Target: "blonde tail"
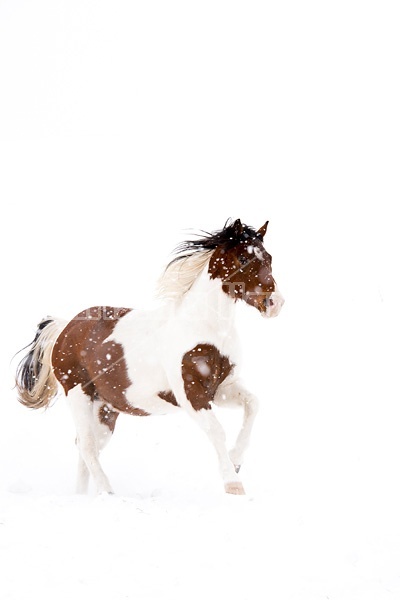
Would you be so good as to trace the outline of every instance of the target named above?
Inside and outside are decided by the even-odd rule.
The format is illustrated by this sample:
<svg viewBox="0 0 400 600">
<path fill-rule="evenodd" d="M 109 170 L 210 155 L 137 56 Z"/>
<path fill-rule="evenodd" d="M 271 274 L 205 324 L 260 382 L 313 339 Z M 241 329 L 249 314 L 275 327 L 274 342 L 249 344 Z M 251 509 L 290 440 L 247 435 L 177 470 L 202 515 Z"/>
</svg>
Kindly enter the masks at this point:
<svg viewBox="0 0 400 600">
<path fill-rule="evenodd" d="M 29 350 L 17 367 L 16 380 L 16 386 L 18 393 L 18 400 L 26 407 L 35 409 L 48 407 L 51 401 L 56 395 L 58 391 L 58 383 L 53 373 L 51 361 L 52 350 L 57 339 L 67 322 L 51 318 L 47 318 L 42 320 L 38 327 L 35 338 L 32 343 L 28 346 Z"/>
</svg>

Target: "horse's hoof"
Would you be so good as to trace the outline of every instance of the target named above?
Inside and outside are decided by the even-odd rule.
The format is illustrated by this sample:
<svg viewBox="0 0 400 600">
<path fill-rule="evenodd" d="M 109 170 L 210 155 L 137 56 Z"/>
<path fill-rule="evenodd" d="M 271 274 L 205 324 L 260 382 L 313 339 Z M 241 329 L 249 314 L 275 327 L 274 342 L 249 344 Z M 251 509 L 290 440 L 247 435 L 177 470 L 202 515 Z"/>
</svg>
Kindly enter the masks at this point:
<svg viewBox="0 0 400 600">
<path fill-rule="evenodd" d="M 229 482 L 225 484 L 225 492 L 230 494 L 239 495 L 245 495 L 245 491 L 243 486 L 241 482 Z"/>
</svg>

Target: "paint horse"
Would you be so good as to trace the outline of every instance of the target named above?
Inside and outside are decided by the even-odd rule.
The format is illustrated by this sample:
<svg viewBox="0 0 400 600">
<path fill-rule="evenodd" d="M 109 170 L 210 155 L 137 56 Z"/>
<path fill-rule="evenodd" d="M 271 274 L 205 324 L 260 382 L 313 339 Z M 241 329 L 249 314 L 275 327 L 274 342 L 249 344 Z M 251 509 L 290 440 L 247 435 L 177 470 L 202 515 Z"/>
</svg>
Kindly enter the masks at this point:
<svg viewBox="0 0 400 600">
<path fill-rule="evenodd" d="M 164 300 L 157 308 L 146 310 L 100 306 L 86 309 L 68 322 L 48 317 L 39 324 L 36 336 L 18 367 L 16 383 L 20 402 L 30 408 L 46 408 L 62 388 L 71 409 L 77 432 L 76 442 L 79 452 L 77 492 L 85 493 L 91 475 L 98 491 L 112 493 L 111 485 L 99 461 L 99 454 L 111 437 L 119 414 L 124 413 L 140 416 L 164 414 L 183 408 L 206 433 L 216 451 L 225 491 L 232 494 L 245 494 L 244 489 L 238 475 L 257 411 L 257 399 L 241 385 L 238 373 L 239 362 L 238 341 L 234 325 L 235 303 L 242 300 L 254 308 L 264 317 L 274 317 L 279 313 L 284 301 L 272 276 L 271 256 L 262 245 L 268 222 L 257 231 L 238 220 L 227 222 L 222 230 L 202 235 L 177 247 L 174 260 L 167 267 L 159 282 L 159 296 Z M 227 451 L 224 431 L 213 410 L 213 405 L 243 407 L 243 423 L 232 451 Z"/>
</svg>

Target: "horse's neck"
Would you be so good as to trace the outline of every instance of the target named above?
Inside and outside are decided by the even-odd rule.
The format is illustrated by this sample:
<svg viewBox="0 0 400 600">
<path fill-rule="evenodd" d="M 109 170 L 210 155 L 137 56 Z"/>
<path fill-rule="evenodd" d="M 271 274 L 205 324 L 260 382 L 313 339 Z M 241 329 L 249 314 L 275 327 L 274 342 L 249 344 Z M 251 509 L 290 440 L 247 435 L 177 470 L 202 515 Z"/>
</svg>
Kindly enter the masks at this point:
<svg viewBox="0 0 400 600">
<path fill-rule="evenodd" d="M 185 295 L 182 301 L 181 310 L 190 315 L 195 319 L 216 329 L 220 329 L 226 331 L 234 326 L 235 303 L 222 289 L 222 283 L 220 279 L 211 280 L 206 266 Z"/>
</svg>

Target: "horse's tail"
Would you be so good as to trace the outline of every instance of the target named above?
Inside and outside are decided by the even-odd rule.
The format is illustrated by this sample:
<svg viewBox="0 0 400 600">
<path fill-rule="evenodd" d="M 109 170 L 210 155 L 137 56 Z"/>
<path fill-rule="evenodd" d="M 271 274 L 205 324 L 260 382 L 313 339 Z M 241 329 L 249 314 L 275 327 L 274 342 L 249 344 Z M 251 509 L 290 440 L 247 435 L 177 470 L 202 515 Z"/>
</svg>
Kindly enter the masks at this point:
<svg viewBox="0 0 400 600">
<path fill-rule="evenodd" d="M 35 338 L 25 349 L 28 348 L 28 352 L 20 362 L 17 368 L 16 379 L 16 386 L 18 394 L 18 400 L 26 407 L 35 409 L 48 407 L 51 401 L 56 395 L 58 391 L 58 383 L 52 369 L 51 358 L 54 345 L 59 335 L 65 326 L 67 322 L 58 319 L 46 318 L 39 323 Z"/>
</svg>

